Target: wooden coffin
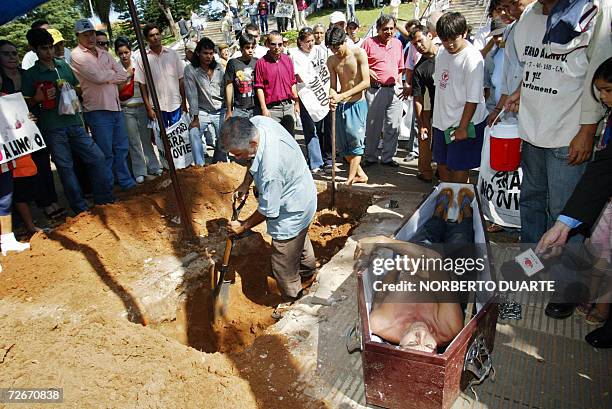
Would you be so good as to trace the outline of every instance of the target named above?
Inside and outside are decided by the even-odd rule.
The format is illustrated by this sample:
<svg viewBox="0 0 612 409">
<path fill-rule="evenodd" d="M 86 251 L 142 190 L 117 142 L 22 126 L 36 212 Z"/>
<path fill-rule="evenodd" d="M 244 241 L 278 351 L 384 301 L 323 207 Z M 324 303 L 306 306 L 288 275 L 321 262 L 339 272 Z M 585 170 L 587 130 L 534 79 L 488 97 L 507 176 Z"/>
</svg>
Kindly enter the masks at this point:
<svg viewBox="0 0 612 409">
<path fill-rule="evenodd" d="M 358 304 L 361 327 L 362 351 L 362 359 L 366 401 L 370 405 L 375 405 L 387 408 L 443 409 L 450 408 L 459 395 L 475 376 L 464 368 L 467 354 L 471 346 L 473 355 L 480 342 L 480 348 L 492 352 L 494 346 L 495 330 L 498 314 L 498 307 L 493 294 L 476 294 L 475 308 L 477 312 L 441 355 L 412 350 L 404 350 L 385 342 L 370 332 L 368 316 L 372 297 L 371 282 L 372 276 L 367 269 L 358 273 Z M 418 226 L 430 217 L 433 211 L 432 204 L 439 190 L 446 187 L 452 187 L 457 192 L 461 187 L 468 186 L 474 189 L 473 185 L 442 183 L 434 188 L 431 194 L 425 198 L 413 215 L 400 226 L 395 235 L 395 239 L 408 240 Z M 477 194 L 473 203 L 474 216 L 475 242 L 485 245 L 479 247 L 490 253 L 480 205 Z M 489 262 L 485 267 L 485 274 L 490 278 L 492 273 L 491 259 L 487 253 Z"/>
</svg>

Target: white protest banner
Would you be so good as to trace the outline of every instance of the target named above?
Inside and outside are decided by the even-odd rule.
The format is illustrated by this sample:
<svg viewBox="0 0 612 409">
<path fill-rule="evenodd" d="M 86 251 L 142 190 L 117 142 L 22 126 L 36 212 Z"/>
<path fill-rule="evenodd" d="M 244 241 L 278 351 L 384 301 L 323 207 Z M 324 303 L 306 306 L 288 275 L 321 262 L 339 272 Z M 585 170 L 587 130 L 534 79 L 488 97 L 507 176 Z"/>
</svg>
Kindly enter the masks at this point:
<svg viewBox="0 0 612 409">
<path fill-rule="evenodd" d="M 15 159 L 46 147 L 44 140 L 40 131 L 34 122 L 28 118 L 29 111 L 21 92 L 0 97 L 0 163 L 4 163 Z"/>
<path fill-rule="evenodd" d="M 508 172 L 500 172 L 493 170 L 490 166 L 490 128 L 486 126 L 482 149 L 478 183 L 478 191 L 482 205 L 483 214 L 487 220 L 496 224 L 506 227 L 520 228 L 520 212 L 519 208 L 520 188 L 522 177 L 522 169 Z"/>
<path fill-rule="evenodd" d="M 292 17 L 294 12 L 294 8 L 292 3 L 288 4 L 277 1 L 276 9 L 275 12 L 274 17 L 279 17 L 290 18 Z"/>
<path fill-rule="evenodd" d="M 403 107 L 402 116 L 400 124 L 400 134 L 398 140 L 404 141 L 408 141 L 411 135 L 413 124 L 413 99 L 414 98 L 410 97 L 403 101 Z"/>
<path fill-rule="evenodd" d="M 171 155 L 176 169 L 182 169 L 191 165 L 193 161 L 193 157 L 189 134 L 189 123 L 190 123 L 188 115 L 184 114 L 179 121 L 170 127 L 166 128 L 166 132 L 171 151 Z M 162 165 L 168 170 L 168 164 L 164 147 L 158 129 L 154 129 L 156 143 L 159 152 Z"/>
<path fill-rule="evenodd" d="M 313 121 L 317 122 L 325 118 L 329 111 L 329 98 L 330 76 L 326 63 L 328 55 L 328 51 L 325 47 L 315 46 L 308 56 L 296 48 L 290 49 L 290 55 L 294 63 L 295 73 L 301 81 L 297 86 L 299 98 Z"/>
</svg>

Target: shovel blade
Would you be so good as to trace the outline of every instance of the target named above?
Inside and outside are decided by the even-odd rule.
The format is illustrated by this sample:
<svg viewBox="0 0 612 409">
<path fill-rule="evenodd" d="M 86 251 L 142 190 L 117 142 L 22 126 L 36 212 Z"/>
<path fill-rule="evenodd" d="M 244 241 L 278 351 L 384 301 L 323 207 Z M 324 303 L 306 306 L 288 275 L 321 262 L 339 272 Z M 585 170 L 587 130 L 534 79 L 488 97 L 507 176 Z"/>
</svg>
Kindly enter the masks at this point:
<svg viewBox="0 0 612 409">
<path fill-rule="evenodd" d="M 223 317 L 225 317 L 228 309 L 230 296 L 230 291 L 231 281 L 224 281 L 219 284 L 218 294 L 214 297 L 213 302 L 213 321 L 216 321 Z"/>
</svg>

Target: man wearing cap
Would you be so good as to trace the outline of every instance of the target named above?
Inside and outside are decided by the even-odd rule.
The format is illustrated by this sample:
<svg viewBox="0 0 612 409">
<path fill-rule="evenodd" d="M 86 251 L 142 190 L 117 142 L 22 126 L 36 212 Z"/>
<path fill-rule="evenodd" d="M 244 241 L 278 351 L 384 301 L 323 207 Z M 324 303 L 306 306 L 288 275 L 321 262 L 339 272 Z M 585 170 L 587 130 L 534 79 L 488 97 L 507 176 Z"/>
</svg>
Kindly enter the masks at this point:
<svg viewBox="0 0 612 409">
<path fill-rule="evenodd" d="M 381 158 L 383 166 L 399 167 L 398 163 L 393 160 L 397 148 L 402 112 L 402 102 L 399 97 L 402 92 L 400 88 L 401 78 L 404 68 L 402 44 L 394 35 L 396 28 L 396 21 L 391 15 L 383 14 L 376 20 L 377 36 L 365 39 L 361 47 L 366 51 L 371 76 L 370 86 L 366 93 L 366 99 L 368 103 L 368 111 L 365 148 L 365 161 L 362 166 L 368 166 L 378 163 L 378 146 L 381 132 L 383 132 L 383 146 Z"/>
<path fill-rule="evenodd" d="M 70 115 L 60 115 L 57 106 L 60 99 L 60 91 L 57 85 L 58 78 L 78 89 L 79 82 L 68 64 L 58 58 L 54 58 L 53 38 L 47 30 L 38 28 L 29 30 L 26 36 L 29 44 L 39 57 L 33 67 L 27 70 L 22 77 L 22 92 L 30 109 L 36 108 L 37 124 L 42 133 L 62 183 L 64 192 L 73 211 L 77 214 L 87 210 L 89 206 L 85 200 L 74 169 L 74 160 L 78 158 L 85 163 L 90 177 L 94 202 L 98 204 L 113 202 L 112 185 L 106 181 L 105 155 L 84 129 L 80 112 Z"/>
<path fill-rule="evenodd" d="M 59 58 L 64 60 L 69 65 L 71 61 L 71 53 L 69 49 L 65 47 L 65 41 L 61 33 L 56 29 L 50 28 L 46 30 L 52 35 L 54 48 L 55 58 Z"/>
<path fill-rule="evenodd" d="M 75 27 L 78 43 L 72 54 L 71 66 L 80 83 L 83 94 L 83 104 L 85 121 L 91 130 L 93 138 L 104 153 L 108 183 L 112 186 L 116 180 L 122 189 L 129 189 L 135 186 L 136 182 L 129 171 L 127 160 L 129 145 L 125 120 L 120 103 L 117 85 L 127 82 L 127 74 L 124 68 L 105 50 L 97 46 L 95 27 L 89 19 L 81 19 L 76 22 Z"/>
<path fill-rule="evenodd" d="M 141 94 L 145 103 L 149 120 L 155 120 L 157 114 L 161 114 L 164 124 L 168 127 L 179 121 L 183 112 L 187 112 L 186 101 L 183 78 L 184 74 L 184 66 L 177 52 L 161 45 L 161 31 L 156 23 L 148 23 L 143 28 L 143 34 L 149 46 L 146 53 L 150 65 L 152 78 L 154 82 L 161 113 L 155 113 L 147 84 L 141 54 L 137 55 L 135 63 L 135 81 L 140 84 Z"/>
<path fill-rule="evenodd" d="M 338 27 L 345 31 L 347 26 L 345 14 L 339 11 L 334 11 L 330 16 L 329 21 L 330 19 L 330 24 L 329 28 Z M 350 37 L 346 37 L 346 42 L 349 47 L 355 46 L 355 43 Z"/>
<path fill-rule="evenodd" d="M 299 114 L 299 107 L 297 100 L 296 82 L 293 64 L 289 56 L 283 53 L 283 36 L 277 31 L 273 31 L 267 37 L 266 44 L 269 49 L 267 54 L 256 62 L 255 71 L 256 107 L 255 115 L 261 115 L 273 118 L 282 125 L 291 135 L 295 136 L 295 113 Z"/>
</svg>

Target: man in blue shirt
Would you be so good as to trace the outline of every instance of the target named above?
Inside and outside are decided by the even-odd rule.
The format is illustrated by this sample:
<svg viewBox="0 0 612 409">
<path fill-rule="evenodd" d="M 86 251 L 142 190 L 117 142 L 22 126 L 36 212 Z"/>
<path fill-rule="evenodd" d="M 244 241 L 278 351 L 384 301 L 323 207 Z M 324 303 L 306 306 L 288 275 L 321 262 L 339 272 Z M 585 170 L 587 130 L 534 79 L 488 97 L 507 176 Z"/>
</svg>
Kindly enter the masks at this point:
<svg viewBox="0 0 612 409">
<path fill-rule="evenodd" d="M 317 271 L 313 248 L 307 233 L 317 207 L 317 193 L 315 185 L 299 145 L 283 126 L 271 118 L 262 116 L 255 116 L 250 119 L 238 117 L 233 117 L 226 121 L 222 130 L 221 142 L 224 150 L 232 154 L 239 160 L 252 160 L 249 168 L 241 185 L 235 191 L 239 197 L 247 193 L 253 181 L 259 205 L 257 210 L 245 220 L 229 222 L 227 229 L 229 235 L 239 235 L 266 221 L 268 233 L 272 236 L 272 270 L 284 301 L 295 301 L 303 295 L 301 279 L 310 277 Z"/>
</svg>

